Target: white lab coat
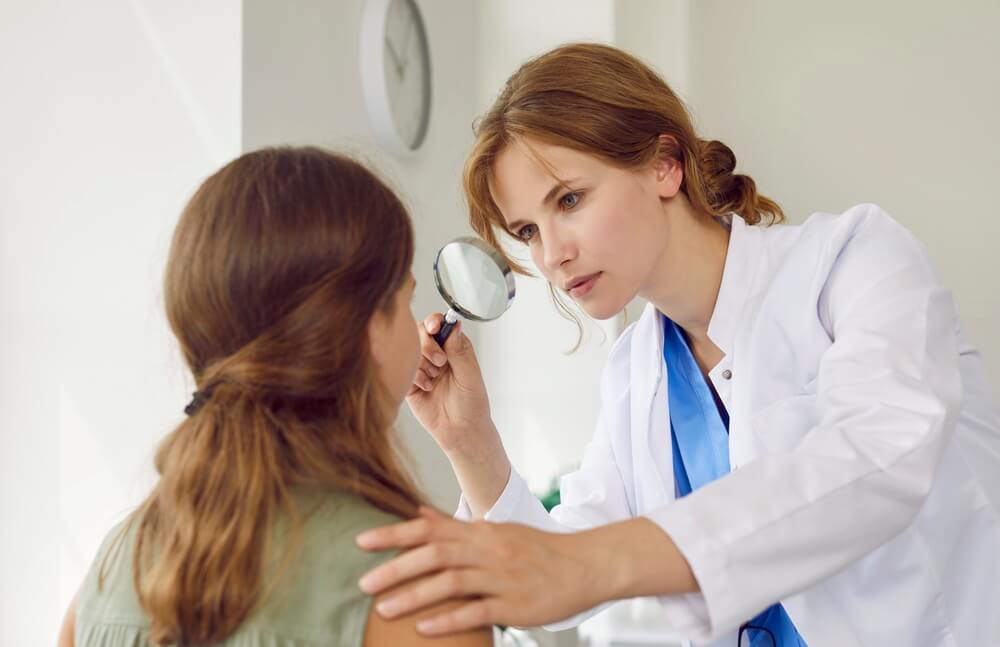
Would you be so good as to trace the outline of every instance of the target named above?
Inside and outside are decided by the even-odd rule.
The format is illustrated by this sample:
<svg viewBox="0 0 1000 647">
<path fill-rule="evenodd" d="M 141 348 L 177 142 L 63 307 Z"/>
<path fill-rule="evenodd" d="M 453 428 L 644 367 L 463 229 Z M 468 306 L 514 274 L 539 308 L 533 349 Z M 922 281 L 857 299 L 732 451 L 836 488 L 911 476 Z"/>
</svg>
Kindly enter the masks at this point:
<svg viewBox="0 0 1000 647">
<path fill-rule="evenodd" d="M 1000 422 L 978 352 L 963 338 L 951 293 L 942 286 L 922 245 L 876 205 L 859 205 L 840 215 L 815 214 L 803 226 L 749 226 L 733 217 L 723 280 L 707 334 L 726 356 L 708 375 L 729 413 L 731 473 L 681 499 L 675 499 L 667 392 L 662 349 L 662 320 L 652 305 L 616 342 L 602 376 L 600 421 L 579 469 L 561 479 L 562 504 L 548 515 L 515 470 L 487 520 L 514 521 L 553 531 L 583 529 L 643 514 L 670 535 L 691 566 L 702 592 L 659 598 L 670 623 L 695 642 L 733 647 L 736 627 L 779 599 L 809 647 L 1000 647 Z M 590 614 L 583 614 L 549 628 L 573 626 Z M 470 517 L 463 499 L 457 517 Z"/>
</svg>

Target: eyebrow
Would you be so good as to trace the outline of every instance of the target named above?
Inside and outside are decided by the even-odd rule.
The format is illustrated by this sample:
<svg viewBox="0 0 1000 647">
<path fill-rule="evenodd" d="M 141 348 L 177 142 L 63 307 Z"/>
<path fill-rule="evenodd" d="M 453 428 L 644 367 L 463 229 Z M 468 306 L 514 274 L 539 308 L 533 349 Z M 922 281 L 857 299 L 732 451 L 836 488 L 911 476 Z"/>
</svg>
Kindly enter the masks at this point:
<svg viewBox="0 0 1000 647">
<path fill-rule="evenodd" d="M 558 194 L 561 189 L 569 189 L 569 185 L 580 180 L 582 178 L 575 178 L 568 180 L 557 180 L 557 183 L 549 191 L 544 198 L 541 203 L 543 207 L 552 201 Z M 527 223 L 523 220 L 519 219 L 507 225 L 507 228 L 512 231 L 516 231 L 520 226 Z"/>
</svg>

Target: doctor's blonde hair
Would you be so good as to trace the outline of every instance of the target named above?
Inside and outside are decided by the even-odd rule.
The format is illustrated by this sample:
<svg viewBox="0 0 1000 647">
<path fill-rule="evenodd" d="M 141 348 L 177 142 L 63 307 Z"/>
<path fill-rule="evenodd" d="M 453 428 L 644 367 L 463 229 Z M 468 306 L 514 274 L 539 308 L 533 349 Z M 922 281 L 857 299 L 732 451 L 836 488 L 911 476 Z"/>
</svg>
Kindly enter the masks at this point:
<svg viewBox="0 0 1000 647">
<path fill-rule="evenodd" d="M 734 173 L 737 159 L 729 147 L 719 141 L 698 139 L 684 104 L 658 74 L 638 59 L 625 52 L 606 45 L 581 43 L 564 45 L 526 62 L 511 76 L 491 108 L 474 126 L 476 141 L 464 168 L 463 182 L 473 229 L 502 253 L 496 234 L 497 229 L 517 238 L 507 227 L 489 188 L 494 159 L 515 139 L 528 138 L 590 154 L 618 168 L 638 170 L 663 157 L 681 162 L 684 174 L 681 189 L 695 208 L 718 218 L 735 212 L 748 224 L 781 222 L 785 216 L 777 203 L 759 194 L 752 177 Z M 524 267 L 506 257 L 516 271 L 526 275 Z M 557 299 L 557 308 L 566 309 Z"/>
</svg>

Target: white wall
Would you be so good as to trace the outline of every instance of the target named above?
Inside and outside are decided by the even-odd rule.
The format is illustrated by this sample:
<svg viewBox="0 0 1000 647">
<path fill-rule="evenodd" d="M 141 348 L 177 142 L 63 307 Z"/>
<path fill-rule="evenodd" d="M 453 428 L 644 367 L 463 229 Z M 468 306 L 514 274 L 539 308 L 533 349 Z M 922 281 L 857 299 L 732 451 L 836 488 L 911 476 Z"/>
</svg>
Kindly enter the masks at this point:
<svg viewBox="0 0 1000 647">
<path fill-rule="evenodd" d="M 593 432 L 598 412 L 598 382 L 600 369 L 622 325 L 620 317 L 600 325 L 581 315 L 587 333 L 583 347 L 573 355 L 566 354 L 576 343 L 576 327 L 558 315 L 543 279 L 517 276 L 517 295 L 509 311 L 496 321 L 478 325 L 474 338 L 490 397 L 493 416 L 514 465 L 537 493 L 547 490 L 554 478 L 574 468 Z M 615 35 L 615 3 L 609 0 L 584 3 L 562 0 L 539 3 L 533 0 L 509 0 L 482 3 L 480 52 L 481 64 L 478 80 L 480 113 L 488 109 L 508 78 L 525 60 L 564 42 L 579 40 L 612 43 Z M 507 249 L 539 276 L 523 245 L 508 241 Z"/>
<path fill-rule="evenodd" d="M 184 202 L 204 177 L 240 152 L 273 143 L 313 143 L 348 150 L 377 166 L 410 206 L 417 229 L 416 269 L 420 285 L 414 307 L 419 313 L 441 308 L 429 271 L 438 246 L 466 229 L 458 179 L 471 128 L 478 88 L 455 80 L 476 78 L 476 5 L 468 3 L 429 3 L 424 9 L 434 60 L 434 114 L 427 140 L 419 155 L 401 161 L 374 148 L 361 101 L 357 38 L 362 2 L 299 2 L 294 12 L 276 3 L 231 1 L 212 3 L 127 3 L 117 7 L 52 2 L 0 7 L 0 54 L 22 65 L 3 67 L 2 86 L 19 101 L 3 104 L 5 154 L 0 159 L 0 287 L 0 354 L 4 359 L 0 413 L 0 571 L 6 575 L 0 584 L 0 645 L 53 644 L 60 618 L 105 532 L 146 494 L 155 477 L 151 462 L 156 443 L 180 418 L 192 387 L 163 315 L 161 280 L 170 236 Z M 425 490 L 436 503 L 449 508 L 457 498 L 457 486 L 447 464 L 428 436 L 405 413 L 399 423 Z"/>
<path fill-rule="evenodd" d="M 954 289 L 968 336 L 984 353 L 996 393 L 1000 395 L 1000 306 L 998 245 L 1000 218 L 996 189 L 1000 163 L 1000 46 L 1000 4 L 994 0 L 965 0 L 947 3 L 903 0 L 819 2 L 792 0 L 758 0 L 751 2 L 703 0 L 691 3 L 689 95 L 702 133 L 730 144 L 741 168 L 758 180 L 759 190 L 780 202 L 793 223 L 816 211 L 840 211 L 857 202 L 878 202 L 924 241 L 948 285 Z"/>
<path fill-rule="evenodd" d="M 49 1 L 0 3 L 0 142 L 0 359 L 0 646 L 54 645 L 60 618 L 106 530 L 146 493 L 153 477 L 151 458 L 156 442 L 181 418 L 188 387 L 162 312 L 161 279 L 169 237 L 184 201 L 204 176 L 238 153 L 240 132 L 240 4 L 237 0 L 155 2 L 81 3 Z"/>
<path fill-rule="evenodd" d="M 674 92 L 685 101 L 688 97 L 689 65 L 688 55 L 689 45 L 690 0 L 616 0 L 615 5 L 615 45 L 638 57 L 655 69 L 668 83 Z"/>
<path fill-rule="evenodd" d="M 682 101 L 689 102 L 689 50 L 690 0 L 616 0 L 615 45 L 638 57 L 660 74 Z M 637 320 L 646 304 L 645 299 L 637 298 L 626 306 L 623 324 L 627 325 Z"/>
</svg>

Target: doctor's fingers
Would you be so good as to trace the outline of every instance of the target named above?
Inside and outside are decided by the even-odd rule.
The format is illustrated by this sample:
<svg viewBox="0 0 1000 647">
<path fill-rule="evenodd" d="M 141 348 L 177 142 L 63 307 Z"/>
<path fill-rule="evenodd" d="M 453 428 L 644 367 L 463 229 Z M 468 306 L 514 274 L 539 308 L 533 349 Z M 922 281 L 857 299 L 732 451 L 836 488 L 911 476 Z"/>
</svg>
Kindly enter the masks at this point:
<svg viewBox="0 0 1000 647">
<path fill-rule="evenodd" d="M 358 584 L 364 591 L 373 595 L 399 584 L 422 576 L 421 583 L 437 576 L 432 575 L 449 568 L 449 578 L 457 577 L 457 569 L 482 565 L 489 560 L 480 553 L 472 550 L 465 543 L 450 541 L 436 541 L 412 549 L 375 568 L 362 577 Z M 447 584 L 456 585 L 462 582 L 446 580 Z M 407 606 L 406 612 L 419 607 Z M 424 602 L 421 607 L 428 603 Z"/>
<path fill-rule="evenodd" d="M 456 540 L 462 538 L 471 526 L 471 524 L 456 520 L 426 506 L 420 506 L 420 517 L 409 520 L 369 530 L 358 535 L 356 539 L 358 546 L 367 551 L 379 551 L 394 548 L 408 548 L 422 545 L 434 540 Z"/>
<path fill-rule="evenodd" d="M 447 366 L 437 366 L 426 358 L 421 358 L 418 368 L 431 378 L 437 378 L 442 373 L 447 370 Z"/>
<path fill-rule="evenodd" d="M 417 324 L 418 332 L 420 336 L 420 341 L 421 353 L 425 361 L 426 361 L 437 367 L 442 367 L 446 365 L 448 360 L 446 353 L 432 336 L 440 330 L 443 315 L 436 313 L 429 316 L 422 322 Z"/>
<path fill-rule="evenodd" d="M 445 316 L 441 313 L 432 313 L 426 317 L 420 324 L 425 330 L 427 332 L 433 335 L 439 330 Z"/>
<path fill-rule="evenodd" d="M 453 599 L 475 595 L 479 596 L 498 593 L 500 583 L 487 572 L 480 569 L 470 568 L 459 568 L 446 570 L 405 585 L 389 594 L 377 604 L 376 609 L 382 617 L 390 618 L 415 612 L 435 604 Z"/>
<path fill-rule="evenodd" d="M 430 636 L 437 636 L 457 633 L 480 627 L 486 627 L 496 624 L 504 624 L 508 626 L 518 626 L 518 624 L 507 619 L 506 603 L 497 597 L 486 597 L 471 601 L 452 610 L 417 622 L 417 632 Z"/>
<path fill-rule="evenodd" d="M 422 359 L 414 376 L 413 385 L 424 391 L 432 391 L 439 377 L 446 372 L 448 368 L 439 368 L 429 363 Z M 411 394 L 414 389 L 411 388 Z"/>
<path fill-rule="evenodd" d="M 410 395 L 419 391 L 430 392 L 433 388 L 433 383 L 434 379 L 426 374 L 422 369 L 418 369 L 414 376 L 413 382 L 410 390 L 407 395 Z"/>
</svg>

